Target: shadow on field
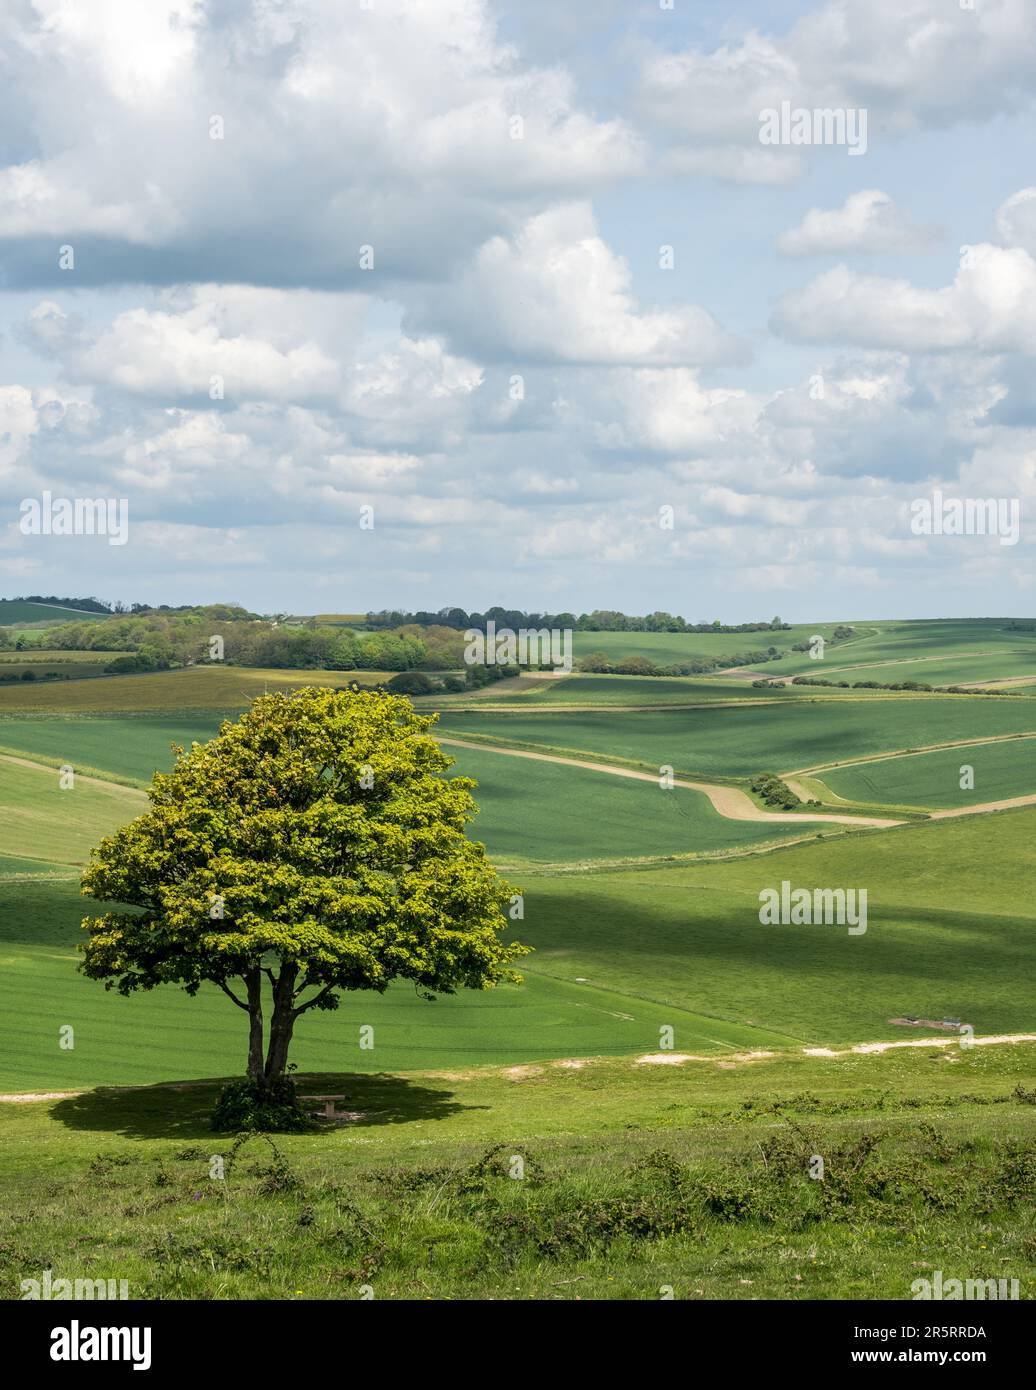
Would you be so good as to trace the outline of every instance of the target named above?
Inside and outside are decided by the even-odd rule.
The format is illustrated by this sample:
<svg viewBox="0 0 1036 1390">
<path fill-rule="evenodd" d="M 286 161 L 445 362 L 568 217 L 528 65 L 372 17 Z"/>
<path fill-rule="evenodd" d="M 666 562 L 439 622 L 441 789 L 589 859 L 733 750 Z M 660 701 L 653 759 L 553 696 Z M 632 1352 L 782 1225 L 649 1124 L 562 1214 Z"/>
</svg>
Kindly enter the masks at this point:
<svg viewBox="0 0 1036 1390">
<path fill-rule="evenodd" d="M 213 1135 L 209 1119 L 225 1081 L 198 1081 L 138 1087 L 102 1087 L 57 1101 L 51 1108 L 50 1116 L 71 1129 L 115 1133 L 131 1138 L 200 1138 Z M 453 1099 L 452 1092 L 409 1081 L 406 1077 L 386 1074 L 358 1075 L 307 1074 L 295 1077 L 301 1095 L 315 1093 L 345 1096 L 338 1106 L 356 1112 L 358 1117 L 343 1124 L 319 1126 L 319 1132 L 346 1134 L 376 1126 L 445 1118 L 463 1111 L 490 1107 L 465 1105 Z M 303 1105 L 315 1112 L 317 1105 Z"/>
</svg>

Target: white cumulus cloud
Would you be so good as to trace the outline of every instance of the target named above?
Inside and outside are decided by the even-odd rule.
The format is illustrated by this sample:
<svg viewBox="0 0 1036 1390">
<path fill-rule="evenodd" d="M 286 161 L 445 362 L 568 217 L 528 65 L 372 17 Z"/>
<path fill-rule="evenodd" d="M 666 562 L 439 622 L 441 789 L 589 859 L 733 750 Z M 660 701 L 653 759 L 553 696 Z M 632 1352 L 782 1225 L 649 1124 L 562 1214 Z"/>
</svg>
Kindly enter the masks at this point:
<svg viewBox="0 0 1036 1390">
<path fill-rule="evenodd" d="M 811 208 L 797 227 L 780 235 L 776 243 L 779 252 L 786 255 L 820 254 L 824 253 L 914 251 L 929 248 L 939 235 L 935 228 L 915 225 L 887 193 L 870 188 L 850 195 L 839 209 Z"/>
</svg>

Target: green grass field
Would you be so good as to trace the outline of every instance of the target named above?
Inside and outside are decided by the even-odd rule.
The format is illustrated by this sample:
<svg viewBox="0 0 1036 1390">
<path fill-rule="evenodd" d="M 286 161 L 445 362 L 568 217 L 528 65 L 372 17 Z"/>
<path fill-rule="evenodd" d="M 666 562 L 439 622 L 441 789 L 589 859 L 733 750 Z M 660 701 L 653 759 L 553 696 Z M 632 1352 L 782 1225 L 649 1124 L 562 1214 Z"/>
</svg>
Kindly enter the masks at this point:
<svg viewBox="0 0 1036 1390">
<path fill-rule="evenodd" d="M 104 675 L 107 660 L 88 662 L 56 662 L 27 658 L 23 652 L 20 660 L 0 662 L 0 686 L 4 682 L 24 679 L 31 680 L 55 679 L 66 681 L 87 679 Z M 32 673 L 26 678 L 25 672 Z"/>
<path fill-rule="evenodd" d="M 175 988 L 125 1000 L 75 972 L 83 914 L 97 907 L 80 897 L 75 878 L 9 878 L 0 882 L 0 1089 L 60 1088 L 106 1084 L 143 1084 L 158 1080 L 219 1075 L 243 1065 L 247 1040 L 239 1011 L 214 987 L 204 986 L 194 1001 Z M 346 999 L 337 1014 L 309 1015 L 297 1034 L 295 1058 L 307 1070 L 403 1071 L 421 1067 L 499 1064 L 525 1059 L 636 1053 L 656 1046 L 660 1027 L 674 1020 L 660 1002 L 530 971 L 524 986 L 461 994 L 428 1002 L 403 985 Z M 774 1031 L 677 1010 L 685 1035 L 697 1039 L 696 1050 L 710 1051 L 787 1042 Z M 58 1029 L 67 1023 L 75 1028 L 75 1048 L 61 1050 Z M 360 1027 L 374 1026 L 374 1049 L 360 1050 Z"/>
<path fill-rule="evenodd" d="M 505 862 L 565 862 L 699 854 L 769 843 L 803 833 L 803 827 L 729 820 L 716 812 L 704 794 L 684 789 L 661 790 L 656 784 L 609 776 L 594 771 L 518 759 L 474 749 L 446 746 L 445 751 L 456 760 L 451 774 L 474 777 L 479 783 L 475 795 L 481 809 L 468 834 L 484 842 L 493 856 Z"/>
<path fill-rule="evenodd" d="M 960 739 L 1036 731 L 1036 705 L 1016 697 L 946 696 L 849 700 L 777 701 L 743 707 L 612 713 L 607 710 L 534 714 L 515 712 L 444 711 L 440 725 L 442 732 L 465 738 L 474 735 L 532 747 L 563 749 L 630 761 L 655 769 L 668 763 L 679 772 L 745 777 L 763 770 L 790 771 L 846 757 L 900 750 Z"/>
<path fill-rule="evenodd" d="M 973 805 L 1036 793 L 1036 740 L 1024 739 L 982 744 L 882 760 L 817 773 L 819 780 L 839 797 L 856 802 L 870 802 L 936 809 Z M 974 788 L 961 789 L 962 767 L 972 767 Z"/>
<path fill-rule="evenodd" d="M 1036 809 L 785 848 L 762 856 L 701 865 L 583 874 L 529 873 L 521 879 L 526 911 L 514 934 L 537 949 L 524 965 L 525 985 L 428 1002 L 399 986 L 385 995 L 349 997 L 336 1014 L 307 1017 L 297 1036 L 297 1060 L 307 1071 L 388 1070 L 653 1051 L 665 1025 L 674 1028 L 674 1047 L 696 1053 L 742 1046 L 840 1045 L 895 1035 L 888 1020 L 909 1013 L 926 1018 L 958 1017 L 981 1033 L 1029 1030 L 1036 977 L 1035 926 L 1027 851 L 1036 828 Z M 238 1011 L 213 987 L 191 1001 L 175 988 L 125 1000 L 74 973 L 79 922 L 89 905 L 79 898 L 75 880 L 1 879 L 0 1084 L 13 1089 L 122 1084 L 221 1074 L 245 1046 Z M 867 932 L 853 938 L 841 927 L 765 927 L 758 922 L 759 891 L 784 879 L 800 886 L 866 886 L 869 896 Z M 61 1024 L 76 1027 L 76 1048 L 62 1052 L 57 1041 Z M 374 1025 L 375 1048 L 361 1053 L 358 1028 Z"/>
<path fill-rule="evenodd" d="M 828 1045 L 896 1036 L 888 1020 L 908 1014 L 934 1019 L 958 1017 L 982 1032 L 1032 1030 L 1032 996 L 1036 986 L 1036 915 L 1031 896 L 1031 845 L 1036 826 L 1036 807 L 983 817 L 880 831 L 776 850 L 769 854 L 709 864 L 530 880 L 522 937 L 536 948 L 532 968 L 564 980 L 579 976 L 610 990 L 622 983 L 632 993 L 788 1033 L 804 1042 Z M 759 892 L 787 880 L 801 887 L 855 887 L 868 889 L 867 933 L 851 938 L 844 927 L 764 926 L 758 921 Z"/>
<path fill-rule="evenodd" d="M 520 709 L 531 706 L 593 705 L 608 709 L 644 705 L 673 705 L 782 699 L 817 698 L 817 692 L 796 686 L 784 686 L 772 691 L 755 690 L 749 681 L 731 678 L 709 677 L 682 678 L 621 676 L 574 673 L 569 677 L 538 682 L 531 678 L 523 678 L 518 689 L 510 685 L 505 692 L 498 694 L 491 687 L 476 700 L 467 695 L 421 697 L 419 703 L 446 711 L 462 705 L 475 709 L 489 705 Z M 839 698 L 835 693 L 826 698 Z"/>
<path fill-rule="evenodd" d="M 835 660 L 812 673 L 836 680 L 860 681 L 873 680 L 883 684 L 893 684 L 905 681 L 915 681 L 935 686 L 1027 679 L 1036 680 L 1036 650 L 1024 650 L 1020 648 L 995 653 L 994 657 L 982 654 L 954 657 L 942 657 L 912 661 L 893 660 L 885 663 L 840 668 Z"/>
<path fill-rule="evenodd" d="M 752 632 L 716 633 L 669 633 L 665 632 L 573 631 L 573 651 L 576 661 L 594 652 L 603 652 L 615 661 L 638 655 L 661 665 L 697 659 L 712 660 L 735 653 L 750 650 L 766 651 L 771 645 L 784 652 L 797 643 L 805 641 L 817 630 L 829 639 L 836 624 L 823 624 L 814 629 L 802 625 L 794 626 L 787 630 L 764 630 Z"/>
<path fill-rule="evenodd" d="M 886 807 L 950 808 L 1036 792 L 1033 696 L 938 698 L 753 691 L 745 681 L 583 676 L 483 697 L 501 711 L 443 703 L 442 734 L 490 741 L 484 748 L 445 747 L 457 774 L 475 777 L 481 812 L 469 829 L 523 893 L 523 916 L 510 930 L 535 950 L 521 965 L 524 984 L 427 1001 L 406 986 L 346 995 L 338 1012 L 305 1014 L 292 1047 L 303 1094 L 342 1094 L 353 1118 L 239 1150 L 207 1125 L 220 1079 L 244 1071 L 246 1018 L 210 983 L 193 999 L 174 986 L 125 999 L 77 973 L 81 918 L 99 906 L 78 894 L 78 872 L 93 844 L 147 805 L 140 789 L 173 759 L 170 745 L 206 739 L 262 689 L 375 680 L 386 674 L 208 669 L 0 688 L 0 1093 L 72 1093 L 0 1106 L 0 1296 L 17 1296 L 18 1281 L 52 1267 L 55 1277 L 126 1277 L 139 1298 L 356 1298 L 367 1283 L 380 1298 L 655 1298 L 669 1285 L 678 1299 L 909 1298 L 911 1281 L 936 1267 L 957 1277 L 1019 1277 L 1025 1298 L 1036 1294 L 1036 1042 L 962 1046 L 957 1029 L 902 1026 L 901 1018 L 963 1020 L 981 1037 L 1036 1033 L 1036 903 L 1031 890 L 1036 807 L 880 829 L 730 821 L 701 794 L 491 751 L 493 740 L 725 781 L 845 761 L 815 775 L 834 797 Z M 903 679 L 902 655 L 918 668 L 996 658 L 976 678 L 1023 673 L 1034 641 L 994 621 L 854 624 L 870 634 L 828 649 L 832 666 L 858 652 L 880 678 Z M 785 881 L 797 887 L 867 889 L 866 932 L 850 936 L 845 926 L 761 925 L 758 894 Z M 770 643 L 759 635 L 580 634 L 580 639 L 638 640 L 656 661 L 674 640 L 730 650 Z M 933 743 L 1020 734 L 1031 737 L 852 763 Z M 933 1038 L 939 1041 L 872 1054 L 852 1046 Z M 208 1178 L 211 1154 L 231 1157 L 225 1181 Z M 812 1154 L 825 1155 L 825 1182 L 805 1176 Z M 961 764 L 975 766 L 975 791 L 959 791 Z M 59 764 L 76 768 L 75 790 L 59 789 Z M 523 1182 L 506 1176 L 516 1154 L 527 1166 Z M 826 624 L 772 636 L 800 641 Z M 703 706 L 635 712 L 636 703 Z M 799 653 L 787 661 L 826 675 Z"/>
<path fill-rule="evenodd" d="M 1036 632 L 1008 631 L 1009 619 L 981 619 L 854 623 L 860 636 L 827 646 L 824 660 L 814 660 L 802 653 L 758 667 L 762 675 L 808 674 L 839 679 L 870 679 L 892 682 L 911 679 L 937 684 L 1028 675 L 1036 676 Z M 826 635 L 822 625 L 814 630 Z"/>
<path fill-rule="evenodd" d="M 76 775 L 71 786 L 62 790 L 59 771 L 25 766 L 0 756 L 0 842 L 7 855 L 49 863 L 71 865 L 84 863 L 93 845 L 144 809 L 144 797 L 128 788 L 93 781 Z"/>
<path fill-rule="evenodd" d="M 726 676 L 687 677 L 683 678 L 618 676 L 574 673 L 570 677 L 538 681 L 527 677 L 518 682 L 501 682 L 501 691 L 491 687 L 475 696 L 468 694 L 423 696 L 414 701 L 418 707 L 435 710 L 520 710 L 587 706 L 604 709 L 709 705 L 728 703 L 755 704 L 801 700 L 826 701 L 870 701 L 918 698 L 917 694 L 786 684 L 763 690 L 754 687 L 751 680 Z M 1011 699 L 1036 698 L 1036 684 L 1013 687 Z M 852 671 L 839 672 L 816 670 L 812 674 L 835 680 L 860 678 Z M 875 678 L 894 682 L 911 677 L 875 671 Z"/>
<path fill-rule="evenodd" d="M 1036 674 L 1036 633 L 1008 631 L 1009 618 L 905 621 L 872 620 L 852 621 L 854 637 L 833 641 L 836 624 L 794 625 L 790 630 L 729 633 L 574 632 L 573 647 L 576 660 L 599 650 L 614 660 L 640 655 L 660 665 L 699 658 L 710 660 L 748 650 L 765 651 L 770 645 L 787 654 L 783 658 L 759 664 L 760 675 L 824 674 L 827 667 L 853 666 L 869 670 L 878 662 L 910 662 L 911 671 L 900 674 L 885 666 L 862 679 L 915 679 L 941 683 Z M 791 652 L 790 648 L 820 634 L 828 644 L 824 661 L 815 661 L 806 652 Z"/>
<path fill-rule="evenodd" d="M 167 771 L 173 764 L 172 744 L 189 748 L 192 741 L 207 741 L 218 733 L 220 718 L 216 715 L 180 719 L 140 715 L 133 717 L 89 717 L 0 718 L 0 749 L 53 765 L 68 763 L 86 773 L 93 771 L 147 786 L 155 770 Z"/>
<path fill-rule="evenodd" d="M 476 778 L 480 812 L 469 832 L 509 863 L 633 859 L 648 856 L 701 854 L 774 842 L 802 833 L 801 827 L 733 821 L 720 816 L 701 793 L 679 789 L 664 792 L 655 784 L 610 777 L 593 771 L 515 759 L 488 751 L 448 746 L 445 751 L 455 760 L 453 774 Z M 173 761 L 172 745 L 188 747 L 192 741 L 205 741 L 219 732 L 217 719 L 176 720 L 139 716 L 130 718 L 31 719 L 11 717 L 0 720 L 0 749 L 57 767 L 66 762 L 84 774 L 93 773 L 147 786 L 154 770 L 168 770 Z M 2 766 L 0 762 L 0 804 L 3 799 Z"/>
<path fill-rule="evenodd" d="M 0 599 L 0 626 L 12 626 L 24 624 L 52 624 L 105 618 L 105 614 L 61 606 L 7 599 Z"/>
<path fill-rule="evenodd" d="M 47 877 L 68 879 L 72 866 L 59 864 L 32 858 L 21 858 L 5 854 L 0 856 L 0 880 L 14 876 L 31 875 L 37 878 Z"/>
<path fill-rule="evenodd" d="M 21 678 L 25 672 L 30 672 L 33 679 L 55 677 L 65 680 L 74 680 L 102 675 L 105 668 L 117 653 L 71 650 L 67 651 L 31 646 L 20 650 L 0 650 L 0 682 Z"/>
</svg>

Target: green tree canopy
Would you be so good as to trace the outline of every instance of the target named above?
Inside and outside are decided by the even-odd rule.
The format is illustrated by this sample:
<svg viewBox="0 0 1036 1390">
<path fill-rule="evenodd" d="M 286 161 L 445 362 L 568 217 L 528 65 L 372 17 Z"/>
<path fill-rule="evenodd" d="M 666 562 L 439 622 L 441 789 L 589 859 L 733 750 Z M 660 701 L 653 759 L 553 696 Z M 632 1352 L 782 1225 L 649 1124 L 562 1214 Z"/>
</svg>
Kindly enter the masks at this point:
<svg viewBox="0 0 1036 1390">
<path fill-rule="evenodd" d="M 498 877 L 482 845 L 466 838 L 465 827 L 477 810 L 469 779 L 442 776 L 453 763 L 426 732 L 436 716 L 417 716 L 408 700 L 390 695 L 311 688 L 260 697 L 238 721 L 224 723 L 216 739 L 179 752 L 173 771 L 153 777 L 151 809 L 101 843 L 83 877 L 83 892 L 119 908 L 85 919 L 84 973 L 125 994 L 175 982 L 193 996 L 204 982 L 212 982 L 249 1015 L 248 1075 L 254 1083 L 267 1085 L 283 1075 L 295 1022 L 307 1009 L 336 1009 L 342 990 L 384 990 L 392 980 L 408 979 L 428 997 L 520 979 L 511 966 L 528 948 L 501 940 L 513 889 Z M 264 978 L 273 1004 L 264 1054 Z"/>
</svg>

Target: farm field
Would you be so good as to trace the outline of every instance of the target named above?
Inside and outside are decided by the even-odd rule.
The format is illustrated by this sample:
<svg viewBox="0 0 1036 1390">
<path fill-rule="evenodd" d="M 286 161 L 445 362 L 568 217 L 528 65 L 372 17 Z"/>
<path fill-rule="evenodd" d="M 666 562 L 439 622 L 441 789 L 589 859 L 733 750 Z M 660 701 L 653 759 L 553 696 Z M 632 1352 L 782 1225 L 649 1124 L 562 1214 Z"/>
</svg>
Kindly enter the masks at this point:
<svg viewBox="0 0 1036 1390">
<path fill-rule="evenodd" d="M 460 737 L 484 737 L 501 742 L 595 754 L 603 759 L 626 760 L 651 768 L 669 764 L 679 773 L 746 777 L 762 771 L 789 771 L 851 756 L 896 751 L 959 739 L 1036 732 L 1036 705 L 1015 696 L 945 696 L 849 700 L 777 701 L 735 708 L 625 711 L 619 719 L 607 711 L 558 711 L 549 715 L 504 712 L 446 711 L 441 718 L 440 731 Z"/>
<path fill-rule="evenodd" d="M 491 710 L 559 709 L 589 707 L 607 709 L 732 703 L 745 704 L 804 699 L 816 701 L 904 699 L 918 693 L 785 684 L 775 685 L 766 690 L 754 687 L 751 678 L 722 675 L 677 678 L 576 673 L 566 677 L 545 679 L 524 678 L 519 682 L 499 681 L 500 690 L 493 687 L 471 694 L 421 696 L 414 703 L 424 709 L 446 711 L 462 709 Z M 841 671 L 813 671 L 827 679 L 852 681 L 860 679 L 852 669 Z M 1036 683 L 1012 688 L 1012 698 L 1036 698 Z M 882 675 L 877 667 L 873 678 L 890 682 L 921 677 L 896 674 Z"/>
<path fill-rule="evenodd" d="M 787 685 L 768 692 L 752 688 L 751 681 L 729 677 L 654 677 L 574 673 L 568 677 L 539 680 L 524 677 L 520 686 L 501 693 L 490 687 L 488 692 L 481 692 L 477 704 L 467 695 L 421 697 L 418 703 L 431 709 L 453 709 L 460 706 L 477 708 L 489 705 L 518 709 L 543 706 L 587 705 L 616 708 L 644 705 L 673 705 L 771 699 L 816 698 L 817 693 L 802 687 Z"/>
<path fill-rule="evenodd" d="M 541 762 L 518 766 L 518 760 L 491 752 L 450 745 L 443 750 L 456 760 L 450 775 L 474 777 L 478 783 L 475 795 L 481 809 L 468 834 L 484 842 L 494 857 L 509 864 L 526 861 L 563 862 L 699 854 L 772 842 L 808 831 L 809 827 L 730 820 L 720 815 L 701 792 L 677 788 L 663 792 L 654 783 L 607 776 L 594 771 Z"/>
<path fill-rule="evenodd" d="M 796 846 L 741 860 L 595 874 L 524 873 L 525 915 L 518 935 L 537 949 L 523 966 L 526 985 L 426 1002 L 404 988 L 349 998 L 337 1014 L 308 1017 L 298 1036 L 298 1062 L 307 1070 L 391 1070 L 651 1051 L 664 1025 L 674 1028 L 677 1051 L 809 1045 L 833 1046 L 890 1036 L 895 1016 L 960 1017 L 980 1034 L 1029 1030 L 1036 974 L 1030 864 L 1036 808 Z M 72 969 L 84 905 L 73 879 L 0 878 L 0 1031 L 0 1082 L 13 1089 L 137 1083 L 166 1079 L 220 1074 L 220 1060 L 244 1046 L 236 1010 L 212 987 L 190 1001 L 174 988 L 128 999 L 107 993 Z M 838 927 L 773 927 L 759 923 L 759 891 L 782 882 L 867 884 L 870 896 L 867 931 L 857 937 Z M 76 1027 L 79 1040 L 73 1053 L 56 1047 L 55 1017 Z M 359 1025 L 373 1024 L 377 1041 L 372 1054 L 359 1050 Z"/>
<path fill-rule="evenodd" d="M 178 715 L 199 711 L 240 712 L 260 693 L 317 684 L 341 689 L 355 680 L 361 684 L 376 684 L 395 673 L 374 671 L 304 671 L 263 669 L 210 665 L 144 674 L 110 676 L 101 681 L 47 684 L 31 690 L 0 686 L 0 717 L 9 713 L 135 714 L 160 712 Z"/>
<path fill-rule="evenodd" d="M 595 652 L 602 652 L 614 661 L 639 655 L 660 665 L 697 659 L 712 660 L 735 653 L 750 650 L 765 651 L 771 646 L 785 652 L 795 644 L 807 641 L 816 632 L 830 639 L 837 624 L 820 624 L 819 626 L 795 625 L 788 629 L 766 629 L 749 632 L 686 633 L 675 632 L 573 631 L 573 653 L 576 661 Z M 790 653 L 793 660 L 803 654 Z"/>
<path fill-rule="evenodd" d="M 469 833 L 509 862 L 548 862 L 697 854 L 774 842 L 803 832 L 803 827 L 734 821 L 717 814 L 703 794 L 679 788 L 663 793 L 653 783 L 610 777 L 592 771 L 540 762 L 525 763 L 487 750 L 449 746 L 446 750 L 456 763 L 450 775 L 476 778 L 479 813 Z M 146 788 L 155 770 L 166 771 L 173 765 L 172 746 L 206 741 L 218 733 L 219 721 L 197 718 L 177 721 L 140 715 L 133 718 L 0 719 L 0 749 L 56 768 L 67 762 L 81 774 L 113 777 Z M 4 798 L 4 765 L 0 755 L 0 805 Z M 78 802 L 58 803 L 59 809 L 71 811 Z"/>
<path fill-rule="evenodd" d="M 535 969 L 562 977 L 583 976 L 608 989 L 621 979 L 631 991 L 666 998 L 679 1007 L 698 1008 L 709 999 L 723 1016 L 792 1033 L 804 1043 L 824 1045 L 894 1036 L 889 1020 L 909 1013 L 923 1018 L 955 1017 L 974 1025 L 976 1033 L 1031 1030 L 1036 974 L 1036 917 L 1031 894 L 1036 807 L 999 814 L 842 837 L 833 841 L 778 849 L 766 855 L 706 864 L 614 872 L 591 879 L 569 875 L 539 879 L 530 893 L 522 937 L 536 947 Z M 759 892 L 782 883 L 860 885 L 868 888 L 867 932 L 851 937 L 845 927 L 764 926 L 758 921 Z"/>
<path fill-rule="evenodd" d="M 119 653 L 100 652 L 91 650 L 54 649 L 32 646 L 21 651 L 13 650 L 0 650 L 0 667 L 13 664 L 36 665 L 96 665 L 100 663 L 107 663 Z"/>
<path fill-rule="evenodd" d="M 73 788 L 61 789 L 58 771 L 28 766 L 0 756 L 0 842 L 6 855 L 71 866 L 86 862 L 91 846 L 145 809 L 144 797 L 128 788 L 76 777 Z"/>
<path fill-rule="evenodd" d="M 967 679 L 975 680 L 1036 674 L 1036 632 L 1008 630 L 1009 619 L 985 619 L 977 620 L 935 620 L 898 623 L 878 622 L 852 623 L 860 635 L 828 646 L 824 660 L 812 660 L 807 653 L 799 653 L 759 666 L 760 675 L 804 674 L 835 677 L 833 668 L 851 667 L 861 675 L 842 670 L 836 678 L 889 680 L 913 679 L 948 684 Z M 822 626 L 815 630 L 824 635 Z"/>
<path fill-rule="evenodd" d="M 76 621 L 100 619 L 108 615 L 91 611 L 21 600 L 0 599 L 0 626 L 39 625 L 46 625 Z"/>
<path fill-rule="evenodd" d="M 6 877 L 28 875 L 40 878 L 44 877 L 69 879 L 71 870 L 71 865 L 42 862 L 37 858 L 20 858 L 3 853 L 0 857 L 0 880 Z"/>
<path fill-rule="evenodd" d="M 26 672 L 32 673 L 25 679 L 34 680 L 51 677 L 66 680 L 78 680 L 102 675 L 105 668 L 118 653 L 111 652 L 51 650 L 26 644 L 22 650 L 0 650 L 0 683 L 23 678 Z"/>
<path fill-rule="evenodd" d="M 948 685 L 1007 680 L 1036 679 L 1036 650 L 1027 651 L 1019 649 L 990 654 L 977 654 L 969 656 L 928 658 L 911 661 L 896 659 L 880 664 L 841 667 L 833 660 L 814 673 L 830 679 L 854 681 L 873 680 L 884 683 L 895 683 L 911 680 L 934 685 Z"/>
<path fill-rule="evenodd" d="M 1036 1255 L 1036 180 L 1036 0 L 790 0 L 785 4 L 636 0 L 12 0 L 0 22 L 5 121 L 0 164 L 0 482 L 0 1313 L 0 1341 L 20 1381 L 64 1362 L 177 1379 L 278 1375 L 266 1302 L 298 1375 L 344 1356 L 336 1324 L 389 1325 L 387 1304 L 617 1304 L 646 1301 L 667 1328 L 698 1303 L 720 1374 L 846 1377 L 858 1366 L 976 1364 L 1003 1382 L 1031 1358 Z"/>
<path fill-rule="evenodd" d="M 207 741 L 218 732 L 220 720 L 216 715 L 178 719 L 159 716 L 137 715 L 133 717 L 0 717 L 0 751 L 17 752 L 29 759 L 55 765 L 68 763 L 78 770 L 127 780 L 146 787 L 154 771 L 168 771 L 173 762 L 172 744 L 189 747 L 192 741 Z"/>
<path fill-rule="evenodd" d="M 0 1085 L 4 1090 L 59 1089 L 72 1086 L 145 1084 L 175 1076 L 187 1078 L 221 1075 L 232 1065 L 242 1065 L 248 1041 L 238 1012 L 214 986 L 205 986 L 193 1001 L 176 988 L 124 999 L 75 973 L 81 918 L 92 907 L 79 896 L 75 878 L 9 878 L 0 880 Z M 347 999 L 337 1014 L 309 1015 L 297 1035 L 296 1061 L 308 1070 L 404 1071 L 422 1067 L 503 1064 L 513 1060 L 632 1053 L 653 1047 L 674 1005 L 532 971 L 526 971 L 526 984 L 425 1001 L 404 985 Z M 750 1045 L 771 1046 L 790 1041 L 764 1026 L 677 1011 L 687 1037 L 696 1039 L 696 1051 L 720 1052 Z M 70 1051 L 59 1049 L 56 1019 L 76 1028 L 76 1046 Z M 374 1026 L 374 1050 L 360 1049 L 360 1026 Z"/>
<path fill-rule="evenodd" d="M 21 680 L 30 681 L 79 681 L 102 676 L 104 672 L 104 666 L 98 662 L 93 665 L 65 663 L 24 662 L 0 664 L 0 688 L 5 683 L 14 683 Z"/>
<path fill-rule="evenodd" d="M 699 658 L 709 660 L 747 650 L 765 650 L 772 645 L 786 655 L 757 665 L 758 674 L 773 677 L 798 674 L 824 675 L 830 667 L 868 668 L 887 662 L 906 663 L 942 672 L 939 683 L 954 683 L 958 671 L 961 679 L 984 679 L 1036 674 L 1036 631 L 1009 631 L 1010 619 L 956 619 L 899 622 L 856 620 L 843 624 L 796 625 L 788 630 L 731 633 L 573 632 L 573 648 L 576 661 L 598 650 L 615 661 L 639 655 L 660 665 Z M 807 652 L 791 652 L 791 647 L 808 641 L 815 635 L 823 636 L 827 646 L 824 660 L 813 660 Z M 852 626 L 854 636 L 833 640 L 837 626 Z M 918 674 L 890 675 L 887 679 L 929 679 Z"/>
<path fill-rule="evenodd" d="M 852 801 L 942 809 L 1016 797 L 1036 791 L 1036 740 L 1026 739 L 962 747 L 881 760 L 818 772 L 815 776 L 837 796 Z M 974 788 L 961 789 L 961 769 L 965 764 L 974 768 Z"/>
</svg>

